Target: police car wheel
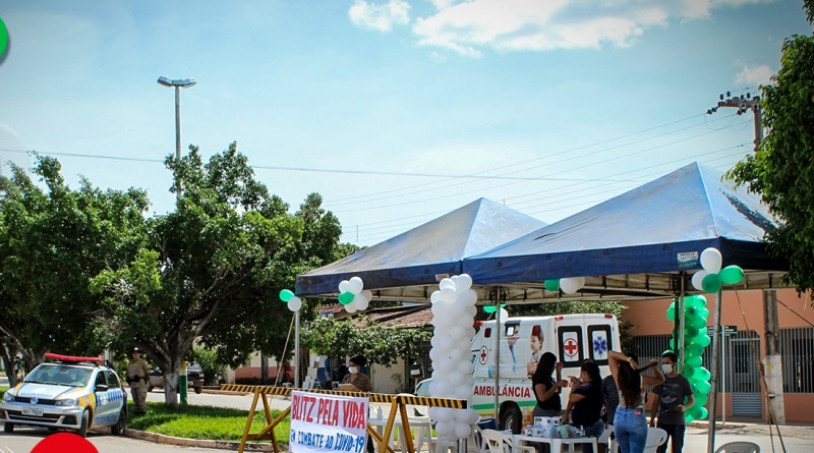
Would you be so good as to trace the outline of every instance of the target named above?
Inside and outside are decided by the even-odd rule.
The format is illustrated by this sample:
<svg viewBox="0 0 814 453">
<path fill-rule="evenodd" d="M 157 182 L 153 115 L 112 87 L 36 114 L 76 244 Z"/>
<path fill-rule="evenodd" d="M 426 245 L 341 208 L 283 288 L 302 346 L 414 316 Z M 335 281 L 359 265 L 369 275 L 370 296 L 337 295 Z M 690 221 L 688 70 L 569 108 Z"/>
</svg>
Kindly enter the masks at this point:
<svg viewBox="0 0 814 453">
<path fill-rule="evenodd" d="M 7 433 L 13 433 L 14 429 L 14 425 L 11 423 L 6 422 L 5 424 L 4 422 L 4 432 Z"/>
<path fill-rule="evenodd" d="M 80 427 L 77 431 L 77 434 L 84 438 L 85 436 L 86 438 L 89 425 L 90 414 L 88 410 L 85 410 L 81 418 L 81 422 Z"/>
<path fill-rule="evenodd" d="M 113 435 L 124 435 L 126 428 L 126 421 L 127 417 L 125 407 L 120 412 L 117 422 L 111 427 L 111 431 Z"/>
</svg>

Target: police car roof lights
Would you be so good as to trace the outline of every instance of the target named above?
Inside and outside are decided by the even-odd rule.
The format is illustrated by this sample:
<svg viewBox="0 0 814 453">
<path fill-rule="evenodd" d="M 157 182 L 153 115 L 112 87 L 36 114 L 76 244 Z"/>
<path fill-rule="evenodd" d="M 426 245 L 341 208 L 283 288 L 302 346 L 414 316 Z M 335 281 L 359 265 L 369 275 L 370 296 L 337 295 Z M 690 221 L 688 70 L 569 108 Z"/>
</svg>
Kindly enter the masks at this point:
<svg viewBox="0 0 814 453">
<path fill-rule="evenodd" d="M 44 354 L 45 357 L 65 363 L 74 363 L 89 362 L 97 365 L 103 361 L 102 357 L 75 356 L 57 354 L 48 352 Z"/>
</svg>

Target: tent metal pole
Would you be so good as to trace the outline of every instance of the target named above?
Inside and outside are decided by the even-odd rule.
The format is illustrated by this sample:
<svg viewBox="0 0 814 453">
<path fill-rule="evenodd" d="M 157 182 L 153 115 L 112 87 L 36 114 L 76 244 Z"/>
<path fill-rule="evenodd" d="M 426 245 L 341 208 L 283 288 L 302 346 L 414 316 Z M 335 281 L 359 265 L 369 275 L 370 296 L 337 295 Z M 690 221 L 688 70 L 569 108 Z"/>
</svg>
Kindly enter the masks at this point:
<svg viewBox="0 0 814 453">
<path fill-rule="evenodd" d="M 710 400 L 709 414 L 708 443 L 707 453 L 714 453 L 716 424 L 715 426 L 717 407 L 718 380 L 719 378 L 718 368 L 719 356 L 721 345 L 719 340 L 720 336 L 718 334 L 721 329 L 721 308 L 722 302 L 721 291 L 715 292 L 714 303 L 714 324 L 715 328 L 712 342 L 713 352 L 711 367 L 711 387 L 710 391 L 712 396 Z"/>
<path fill-rule="evenodd" d="M 678 300 L 675 305 L 676 312 L 674 318 L 676 321 L 676 337 L 675 352 L 677 352 L 678 358 L 677 368 L 676 372 L 680 374 L 684 367 L 684 344 L 685 336 L 684 332 L 685 318 L 685 276 L 685 272 L 681 271 L 679 275 L 681 280 L 680 285 L 680 294 Z"/>
<path fill-rule="evenodd" d="M 499 398 L 498 394 L 499 390 L 500 372 L 500 347 L 501 327 L 500 302 L 499 291 L 495 290 L 495 317 L 496 321 L 495 350 L 495 362 L 494 385 L 494 417 L 499 426 L 500 421 L 499 418 Z"/>
</svg>

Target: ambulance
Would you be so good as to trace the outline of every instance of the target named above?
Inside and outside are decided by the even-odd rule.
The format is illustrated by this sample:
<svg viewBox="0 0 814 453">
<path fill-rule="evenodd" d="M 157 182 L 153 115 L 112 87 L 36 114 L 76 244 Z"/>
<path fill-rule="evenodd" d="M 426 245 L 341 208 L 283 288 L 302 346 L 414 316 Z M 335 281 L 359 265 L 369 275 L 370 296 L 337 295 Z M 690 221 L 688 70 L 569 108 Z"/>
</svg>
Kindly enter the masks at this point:
<svg viewBox="0 0 814 453">
<path fill-rule="evenodd" d="M 501 429 L 520 433 L 523 426 L 532 423 L 532 412 L 536 404 L 531 382 L 531 375 L 536 367 L 537 360 L 546 352 L 554 353 L 563 364 L 562 378 L 577 377 L 584 359 L 590 359 L 598 364 L 603 378 L 609 374 L 608 355 L 609 350 L 620 350 L 619 329 L 616 317 L 610 314 L 570 314 L 564 315 L 537 317 L 511 317 L 501 322 L 498 342 L 497 323 L 493 320 L 482 323 L 472 342 L 472 357 L 474 369 L 474 385 L 473 408 L 484 416 L 497 417 Z M 561 394 L 562 408 L 566 406 L 569 392 L 566 387 Z M 494 407 L 497 399 L 497 413 Z"/>
</svg>

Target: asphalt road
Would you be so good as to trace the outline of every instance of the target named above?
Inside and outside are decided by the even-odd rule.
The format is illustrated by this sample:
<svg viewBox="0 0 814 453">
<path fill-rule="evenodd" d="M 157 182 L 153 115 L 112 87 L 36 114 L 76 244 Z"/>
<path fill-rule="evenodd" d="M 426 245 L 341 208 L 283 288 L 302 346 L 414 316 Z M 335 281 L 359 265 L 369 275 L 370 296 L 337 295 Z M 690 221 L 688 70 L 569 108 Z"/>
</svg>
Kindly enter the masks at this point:
<svg viewBox="0 0 814 453">
<path fill-rule="evenodd" d="M 186 448 L 157 444 L 123 437 L 113 436 L 108 433 L 101 433 L 90 432 L 87 438 L 96 448 L 101 453 L 131 453 L 135 451 L 164 453 L 193 452 L 212 452 L 217 450 L 194 448 Z M 44 429 L 21 427 L 16 427 L 13 434 L 0 433 L 0 453 L 28 453 L 41 441 L 52 432 Z"/>
<path fill-rule="evenodd" d="M 193 452 L 209 452 L 217 450 L 196 448 L 186 448 L 156 444 L 148 442 L 114 436 L 102 432 L 90 434 L 88 438 L 101 453 L 131 453 L 135 451 L 146 451 L 164 453 L 184 451 Z M 774 450 L 766 425 L 733 422 L 716 434 L 716 446 L 735 441 L 749 441 L 759 444 L 762 452 L 783 451 L 775 432 L 774 437 Z M 26 453 L 51 432 L 41 429 L 17 427 L 11 436 L 0 432 L 0 453 Z M 785 426 L 781 428 L 787 452 L 814 452 L 814 426 Z M 236 408 L 249 410 L 253 398 L 249 395 L 244 396 L 215 394 L 197 394 L 191 393 L 188 397 L 189 404 Z M 685 453 L 707 452 L 707 430 L 702 428 L 688 427 L 685 439 Z M 274 409 L 283 409 L 288 406 L 288 400 L 277 397 L 270 397 L 269 401 Z M 148 395 L 148 401 L 163 402 L 163 393 L 155 391 Z"/>
</svg>

